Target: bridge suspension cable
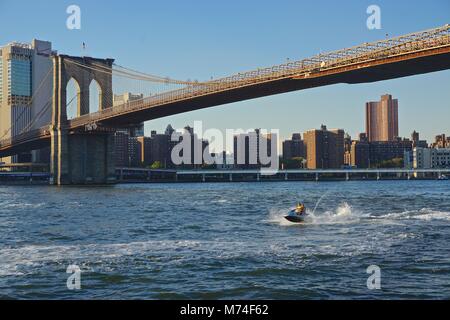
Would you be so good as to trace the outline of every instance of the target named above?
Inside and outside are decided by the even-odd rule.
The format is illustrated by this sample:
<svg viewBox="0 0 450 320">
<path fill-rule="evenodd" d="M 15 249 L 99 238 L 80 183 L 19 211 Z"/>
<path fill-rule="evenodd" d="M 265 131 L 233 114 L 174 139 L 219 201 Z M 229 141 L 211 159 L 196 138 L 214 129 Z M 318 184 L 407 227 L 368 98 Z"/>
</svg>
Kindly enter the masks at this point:
<svg viewBox="0 0 450 320">
<path fill-rule="evenodd" d="M 115 75 L 127 78 L 165 84 L 189 85 L 193 85 L 206 84 L 204 83 L 200 83 L 196 81 L 187 81 L 177 80 L 167 77 L 163 77 L 152 75 L 137 71 L 115 64 L 116 69 L 111 69 L 104 66 L 98 64 L 88 65 L 81 63 L 71 59 L 65 59 L 69 62 L 81 67 L 92 70 L 104 73 L 111 75 Z"/>
</svg>

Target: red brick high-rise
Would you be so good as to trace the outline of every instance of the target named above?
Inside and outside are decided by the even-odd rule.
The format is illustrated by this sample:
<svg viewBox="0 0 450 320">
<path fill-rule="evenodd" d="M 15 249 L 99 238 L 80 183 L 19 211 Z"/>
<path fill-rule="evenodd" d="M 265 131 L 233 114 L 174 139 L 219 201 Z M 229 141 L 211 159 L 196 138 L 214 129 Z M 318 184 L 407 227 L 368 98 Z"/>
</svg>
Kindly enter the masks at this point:
<svg viewBox="0 0 450 320">
<path fill-rule="evenodd" d="M 370 102 L 366 103 L 366 132 L 369 142 L 380 141 L 394 141 L 396 137 L 398 137 L 398 99 L 392 99 L 392 95 L 382 95 L 380 102 Z"/>
</svg>

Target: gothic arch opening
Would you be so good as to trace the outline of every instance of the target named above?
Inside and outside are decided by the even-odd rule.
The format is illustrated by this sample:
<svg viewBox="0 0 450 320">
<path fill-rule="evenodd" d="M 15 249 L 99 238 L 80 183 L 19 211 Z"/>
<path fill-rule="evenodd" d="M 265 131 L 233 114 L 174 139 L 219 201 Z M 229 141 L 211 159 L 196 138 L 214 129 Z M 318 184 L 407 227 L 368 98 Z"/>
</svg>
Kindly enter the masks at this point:
<svg viewBox="0 0 450 320">
<path fill-rule="evenodd" d="M 67 119 L 69 120 L 75 118 L 79 116 L 80 94 L 80 87 L 77 81 L 73 78 L 71 78 L 67 84 L 66 89 L 66 105 Z"/>
<path fill-rule="evenodd" d="M 99 111 L 101 108 L 102 95 L 102 91 L 100 86 L 98 82 L 94 79 L 90 82 L 89 89 L 89 113 L 93 113 Z"/>
</svg>

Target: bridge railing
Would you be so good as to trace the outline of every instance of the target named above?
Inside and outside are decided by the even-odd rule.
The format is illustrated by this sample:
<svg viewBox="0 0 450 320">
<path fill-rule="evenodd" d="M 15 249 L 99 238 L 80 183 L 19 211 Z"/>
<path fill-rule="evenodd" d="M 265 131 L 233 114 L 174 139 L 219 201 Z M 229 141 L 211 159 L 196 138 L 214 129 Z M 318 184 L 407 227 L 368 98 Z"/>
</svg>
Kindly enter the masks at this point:
<svg viewBox="0 0 450 320">
<path fill-rule="evenodd" d="M 317 55 L 313 57 L 302 60 L 237 74 L 227 77 L 196 85 L 189 85 L 183 88 L 148 97 L 135 101 L 129 102 L 70 120 L 70 127 L 77 127 L 92 122 L 99 121 L 108 117 L 122 114 L 130 111 L 153 107 L 214 93 L 260 83 L 302 75 L 309 75 L 330 69 L 348 66 L 357 63 L 362 63 L 420 51 L 450 45 L 450 25 L 443 27 L 371 43 L 367 43 L 357 46 Z"/>
</svg>

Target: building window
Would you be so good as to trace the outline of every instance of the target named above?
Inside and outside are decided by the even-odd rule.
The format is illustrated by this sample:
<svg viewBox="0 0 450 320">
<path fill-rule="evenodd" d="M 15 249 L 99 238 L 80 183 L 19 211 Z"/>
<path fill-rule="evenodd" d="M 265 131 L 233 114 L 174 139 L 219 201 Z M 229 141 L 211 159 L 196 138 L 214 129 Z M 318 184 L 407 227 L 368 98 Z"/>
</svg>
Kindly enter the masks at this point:
<svg viewBox="0 0 450 320">
<path fill-rule="evenodd" d="M 24 60 L 12 59 L 8 61 L 8 69 L 9 71 L 8 80 L 9 96 L 21 96 L 30 97 L 32 92 L 31 73 L 31 60 Z"/>
</svg>

